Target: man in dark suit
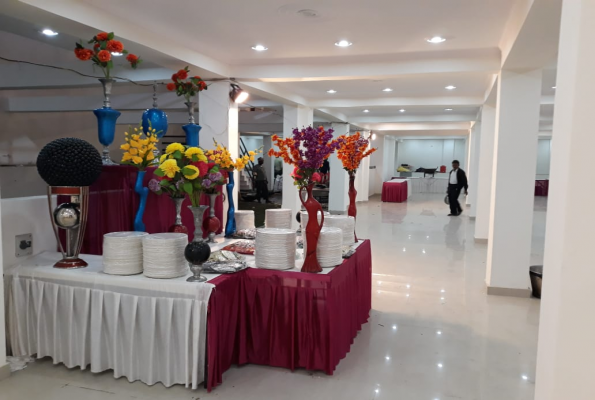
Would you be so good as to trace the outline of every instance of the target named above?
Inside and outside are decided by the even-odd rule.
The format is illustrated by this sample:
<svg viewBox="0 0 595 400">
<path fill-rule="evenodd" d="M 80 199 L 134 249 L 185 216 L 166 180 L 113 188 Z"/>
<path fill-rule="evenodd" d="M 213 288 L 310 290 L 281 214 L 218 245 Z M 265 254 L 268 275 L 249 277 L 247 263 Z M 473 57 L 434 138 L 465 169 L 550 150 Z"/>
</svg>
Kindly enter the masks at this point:
<svg viewBox="0 0 595 400">
<path fill-rule="evenodd" d="M 458 198 L 462 189 L 465 189 L 465 194 L 469 193 L 468 192 L 468 183 L 465 171 L 459 168 L 459 161 L 455 159 L 452 164 L 453 169 L 449 172 L 449 181 L 448 188 L 447 192 L 449 201 L 450 208 L 450 212 L 449 216 L 456 216 L 460 215 L 463 211 L 459 202 Z"/>
</svg>

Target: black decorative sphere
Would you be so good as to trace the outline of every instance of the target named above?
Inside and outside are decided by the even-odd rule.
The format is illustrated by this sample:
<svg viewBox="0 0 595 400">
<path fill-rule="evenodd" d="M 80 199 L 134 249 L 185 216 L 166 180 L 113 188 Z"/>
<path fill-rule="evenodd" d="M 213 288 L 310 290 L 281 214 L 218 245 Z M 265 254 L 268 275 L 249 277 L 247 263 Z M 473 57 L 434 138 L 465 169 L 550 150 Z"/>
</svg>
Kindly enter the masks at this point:
<svg viewBox="0 0 595 400">
<path fill-rule="evenodd" d="M 185 247 L 184 255 L 187 261 L 192 264 L 201 264 L 207 261 L 211 254 L 211 250 L 209 245 L 204 241 L 199 241 L 195 242 L 191 242 Z"/>
<path fill-rule="evenodd" d="M 48 143 L 40 152 L 37 159 L 37 169 L 39 174 L 46 183 L 51 186 L 89 186 L 96 181 L 101 173 L 102 167 L 102 161 L 99 152 L 89 143 L 83 140 L 75 138 L 61 138 Z"/>
</svg>

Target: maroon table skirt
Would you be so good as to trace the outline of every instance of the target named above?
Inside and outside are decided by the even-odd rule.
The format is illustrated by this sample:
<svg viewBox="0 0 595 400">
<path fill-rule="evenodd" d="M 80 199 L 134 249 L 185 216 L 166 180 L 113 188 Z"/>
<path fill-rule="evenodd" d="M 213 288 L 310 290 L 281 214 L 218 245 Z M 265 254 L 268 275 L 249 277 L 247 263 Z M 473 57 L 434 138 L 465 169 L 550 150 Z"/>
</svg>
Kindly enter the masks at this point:
<svg viewBox="0 0 595 400">
<path fill-rule="evenodd" d="M 408 193 L 408 184 L 406 181 L 401 183 L 393 182 L 385 182 L 383 183 L 381 199 L 384 202 L 395 202 L 399 203 L 407 201 Z"/>
<path fill-rule="evenodd" d="M 207 391 L 222 383 L 222 375 L 234 364 L 240 365 L 250 363 L 291 369 L 304 368 L 311 370 L 320 370 L 332 375 L 340 360 L 345 357 L 362 325 L 367 322 L 371 305 L 372 262 L 370 241 L 366 240 L 358 248 L 355 254 L 326 275 L 278 271 L 250 268 L 234 275 L 222 275 L 209 282 L 217 285 L 210 297 L 207 330 Z"/>
<path fill-rule="evenodd" d="M 111 232 L 126 231 L 133 230 L 134 218 L 140 201 L 139 196 L 134 190 L 137 174 L 137 168 L 130 166 L 104 166 L 101 176 L 90 188 L 88 220 L 81 253 L 102 255 L 103 234 Z M 175 207 L 173 202 L 166 194 L 158 195 L 149 191 L 143 220 L 148 233 L 154 233 L 167 232 L 169 227 L 175 222 Z M 187 206 L 191 204 L 187 197 L 182 208 L 182 222 L 188 229 L 190 241 L 193 237 L 194 227 L 193 216 Z M 223 215 L 223 196 L 218 196 L 214 212 L 221 222 L 221 227 L 217 233 L 221 233 L 225 222 Z M 150 179 L 154 178 L 153 172 L 156 168 L 148 168 L 143 181 L 146 188 Z M 204 195 L 201 199 L 201 204 L 209 205 L 209 197 Z M 66 197 L 60 196 L 58 203 L 69 201 Z M 209 216 L 207 211 L 204 216 Z"/>
<path fill-rule="evenodd" d="M 535 196 L 548 196 L 549 190 L 549 180 L 536 180 L 535 183 Z"/>
</svg>

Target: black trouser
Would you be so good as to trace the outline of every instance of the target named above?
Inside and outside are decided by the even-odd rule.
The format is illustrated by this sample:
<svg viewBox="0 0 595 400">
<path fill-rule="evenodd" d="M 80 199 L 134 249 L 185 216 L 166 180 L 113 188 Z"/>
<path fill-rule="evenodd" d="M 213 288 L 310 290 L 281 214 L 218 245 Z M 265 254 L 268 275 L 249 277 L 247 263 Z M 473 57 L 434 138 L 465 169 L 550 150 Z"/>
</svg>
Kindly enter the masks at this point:
<svg viewBox="0 0 595 400">
<path fill-rule="evenodd" d="M 269 194 L 268 187 L 268 182 L 263 180 L 261 181 L 257 180 L 256 183 L 256 193 L 257 191 L 256 197 L 259 202 L 263 197 L 266 201 L 270 200 L 268 198 Z"/>
<path fill-rule="evenodd" d="M 461 188 L 457 185 L 449 184 L 448 187 L 448 194 L 450 209 L 451 214 L 456 215 L 461 214 L 462 210 L 461 206 L 458 200 L 459 194 L 460 196 Z"/>
</svg>

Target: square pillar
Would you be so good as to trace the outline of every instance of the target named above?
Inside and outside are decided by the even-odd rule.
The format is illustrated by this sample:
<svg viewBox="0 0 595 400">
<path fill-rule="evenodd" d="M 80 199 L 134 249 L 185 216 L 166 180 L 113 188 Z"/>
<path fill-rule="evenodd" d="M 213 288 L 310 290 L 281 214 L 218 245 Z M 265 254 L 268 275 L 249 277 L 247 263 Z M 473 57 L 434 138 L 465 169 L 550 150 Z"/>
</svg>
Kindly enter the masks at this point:
<svg viewBox="0 0 595 400">
<path fill-rule="evenodd" d="M 542 84 L 542 70 L 502 71 L 498 83 L 497 127 L 495 138 L 494 167 L 492 180 L 491 203 L 486 271 L 486 280 L 489 294 L 497 294 L 530 297 L 528 270 L 530 263 L 534 201 L 535 174 Z"/>
<path fill-rule="evenodd" d="M 272 138 L 271 140 L 272 133 L 269 135 L 263 135 L 263 153 L 258 156 L 263 158 L 264 162 L 265 171 L 267 175 L 268 181 L 268 185 L 269 191 L 273 189 L 274 181 L 274 165 L 275 157 L 268 157 L 268 152 L 272 147 Z"/>
<path fill-rule="evenodd" d="M 329 193 L 329 198 L 328 211 L 334 214 L 346 214 L 349 201 L 347 193 L 349 185 L 348 180 L 348 173 L 343 168 L 342 162 L 338 158 L 336 153 L 333 153 L 329 159 L 330 172 Z M 342 135 L 349 135 L 350 124 L 346 123 L 337 122 L 339 123 L 332 123 L 333 135 L 335 138 Z"/>
<path fill-rule="evenodd" d="M 491 203 L 491 199 L 495 136 L 496 122 L 496 108 L 490 105 L 484 103 L 481 113 L 481 140 L 479 144 L 478 177 L 477 187 L 475 233 L 475 241 L 479 243 L 487 243 L 489 230 L 489 219 Z"/>
<path fill-rule="evenodd" d="M 477 211 L 478 182 L 479 180 L 479 159 L 481 135 L 481 121 L 477 121 L 474 125 L 470 133 L 469 144 L 468 171 L 469 189 L 469 193 L 466 200 L 467 204 L 470 205 L 469 212 L 469 216 L 476 219 Z"/>
<path fill-rule="evenodd" d="M 213 138 L 219 143 L 227 147 L 233 158 L 239 157 L 239 122 L 238 105 L 230 99 L 229 94 L 230 90 L 230 86 L 229 82 L 213 82 L 207 90 L 199 92 L 199 124 L 202 128 L 199 134 L 199 146 L 204 149 L 215 149 Z M 236 170 L 235 175 L 235 185 L 233 193 L 234 203 L 238 205 L 239 181 L 239 174 Z M 227 215 L 228 201 L 224 202 L 224 215 Z M 220 222 L 224 224 L 225 220 Z"/>
<path fill-rule="evenodd" d="M 292 137 L 294 128 L 301 129 L 313 124 L 313 109 L 311 108 L 299 105 L 295 106 L 291 105 L 283 105 L 283 138 Z M 284 163 L 283 168 L 283 183 L 282 208 L 287 208 L 292 210 L 292 214 L 294 217 L 301 208 L 301 202 L 299 198 L 299 193 L 297 188 L 293 183 L 293 179 L 291 176 L 294 166 Z M 298 224 L 295 218 L 292 218 L 293 228 L 298 229 Z"/>
<path fill-rule="evenodd" d="M 593 98 L 595 91 L 595 53 L 590 39 L 595 33 L 595 3 L 591 0 L 576 0 L 562 2 L 561 32 L 560 36 L 552 144 L 550 180 L 545 241 L 544 269 L 546 276 L 543 285 L 540 317 L 535 398 L 541 400 L 576 399 L 595 399 L 595 382 L 593 375 L 595 320 L 590 313 L 593 296 L 595 254 L 593 250 L 593 227 L 595 223 L 595 209 L 592 202 L 595 197 L 595 182 L 587 172 L 592 164 L 595 139 L 593 132 Z"/>
</svg>

